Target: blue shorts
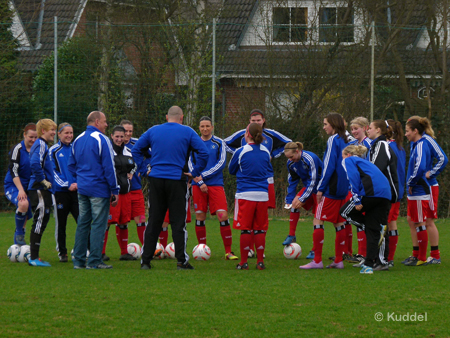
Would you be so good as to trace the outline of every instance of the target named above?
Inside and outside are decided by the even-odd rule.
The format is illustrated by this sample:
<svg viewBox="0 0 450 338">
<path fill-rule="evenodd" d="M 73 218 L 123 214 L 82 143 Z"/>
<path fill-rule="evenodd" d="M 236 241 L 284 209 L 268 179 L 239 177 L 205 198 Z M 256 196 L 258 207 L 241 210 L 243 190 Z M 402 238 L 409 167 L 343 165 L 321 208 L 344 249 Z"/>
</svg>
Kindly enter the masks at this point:
<svg viewBox="0 0 450 338">
<path fill-rule="evenodd" d="M 16 186 L 5 186 L 5 195 L 7 199 L 17 207 L 18 207 L 18 192 L 19 192 Z M 29 207 L 27 213 L 27 219 L 31 219 L 33 216 L 31 209 L 31 206 L 29 198 L 28 197 Z"/>
</svg>

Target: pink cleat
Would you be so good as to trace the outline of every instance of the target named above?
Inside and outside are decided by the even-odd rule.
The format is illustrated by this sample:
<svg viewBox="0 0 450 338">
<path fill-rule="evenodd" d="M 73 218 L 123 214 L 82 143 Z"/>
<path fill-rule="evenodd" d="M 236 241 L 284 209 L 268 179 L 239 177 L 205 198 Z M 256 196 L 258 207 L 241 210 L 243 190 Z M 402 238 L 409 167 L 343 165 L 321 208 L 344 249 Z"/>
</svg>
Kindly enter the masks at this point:
<svg viewBox="0 0 450 338">
<path fill-rule="evenodd" d="M 322 260 L 320 263 L 316 263 L 313 259 L 311 262 L 305 265 L 299 266 L 300 269 L 323 269 L 323 265 Z"/>
<path fill-rule="evenodd" d="M 342 260 L 341 262 L 337 263 L 334 262 L 327 266 L 326 268 L 344 269 L 344 265 Z"/>
</svg>

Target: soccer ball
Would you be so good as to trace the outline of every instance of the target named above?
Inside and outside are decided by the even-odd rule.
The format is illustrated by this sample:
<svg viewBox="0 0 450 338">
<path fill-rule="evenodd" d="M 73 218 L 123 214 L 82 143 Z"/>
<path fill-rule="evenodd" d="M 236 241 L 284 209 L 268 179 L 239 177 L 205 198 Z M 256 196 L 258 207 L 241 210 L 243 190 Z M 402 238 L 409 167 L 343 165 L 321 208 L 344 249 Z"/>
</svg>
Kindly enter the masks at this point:
<svg viewBox="0 0 450 338">
<path fill-rule="evenodd" d="M 195 246 L 192 252 L 193 256 L 195 260 L 209 260 L 209 259 L 211 255 L 211 251 L 209 247 L 205 244 L 200 244 Z"/>
<path fill-rule="evenodd" d="M 157 243 L 156 250 L 162 250 L 162 253 L 158 256 L 153 258 L 156 259 L 160 259 L 158 260 L 166 258 L 167 255 L 166 254 L 164 247 L 161 243 Z"/>
<path fill-rule="evenodd" d="M 175 257 L 175 246 L 173 242 L 170 243 L 166 246 L 165 251 L 168 257 L 172 258 L 173 260 Z"/>
<path fill-rule="evenodd" d="M 129 254 L 137 259 L 141 257 L 141 249 L 139 245 L 135 243 L 131 243 L 127 245 L 127 250 L 128 254 Z"/>
<path fill-rule="evenodd" d="M 252 258 L 255 257 L 255 253 L 254 250 L 250 249 L 248 253 L 248 258 Z"/>
<path fill-rule="evenodd" d="M 7 251 L 7 255 L 11 262 L 18 262 L 18 257 L 20 253 L 20 246 L 19 246 L 15 244 L 11 246 L 10 246 Z"/>
<path fill-rule="evenodd" d="M 22 247 L 21 245 L 20 252 L 18 258 L 17 258 L 19 262 L 25 263 L 28 262 L 30 254 L 30 246 L 28 245 L 23 245 Z"/>
<path fill-rule="evenodd" d="M 299 244 L 295 243 L 291 243 L 291 244 L 285 246 L 283 251 L 284 255 L 287 259 L 296 259 L 300 257 L 302 253 L 302 250 Z"/>
<path fill-rule="evenodd" d="M 74 259 L 74 253 L 73 255 L 74 250 L 72 248 L 71 253 L 71 257 L 73 261 Z M 86 259 L 89 257 L 90 253 L 89 249 L 88 251 L 87 249 L 86 255 Z"/>
</svg>

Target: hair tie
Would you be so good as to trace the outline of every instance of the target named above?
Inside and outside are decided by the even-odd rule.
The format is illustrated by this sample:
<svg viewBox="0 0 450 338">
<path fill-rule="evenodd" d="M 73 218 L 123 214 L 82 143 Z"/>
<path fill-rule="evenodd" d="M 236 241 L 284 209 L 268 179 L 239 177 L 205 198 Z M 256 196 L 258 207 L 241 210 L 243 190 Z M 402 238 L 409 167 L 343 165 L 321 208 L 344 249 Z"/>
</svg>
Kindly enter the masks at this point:
<svg viewBox="0 0 450 338">
<path fill-rule="evenodd" d="M 386 119 L 385 121 L 387 128 L 391 128 L 390 127 L 388 123 Z"/>
<path fill-rule="evenodd" d="M 69 124 L 63 126 L 59 129 L 58 133 L 59 133 L 66 127 L 73 127 Z"/>
</svg>

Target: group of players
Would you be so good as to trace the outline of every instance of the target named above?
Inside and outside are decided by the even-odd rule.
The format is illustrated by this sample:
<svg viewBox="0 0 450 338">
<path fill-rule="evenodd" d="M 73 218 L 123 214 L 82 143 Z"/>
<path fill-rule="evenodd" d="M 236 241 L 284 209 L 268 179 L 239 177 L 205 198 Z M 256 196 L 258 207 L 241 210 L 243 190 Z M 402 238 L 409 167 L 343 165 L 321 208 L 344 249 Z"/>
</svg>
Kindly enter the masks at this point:
<svg viewBox="0 0 450 338">
<path fill-rule="evenodd" d="M 263 111 L 256 109 L 250 113 L 250 125 L 223 140 L 213 135 L 213 124 L 208 117 L 200 118 L 200 136 L 208 150 L 208 162 L 199 179 L 192 181 L 192 195 L 195 212 L 195 229 L 198 242 L 206 244 L 206 212 L 217 216 L 225 249 L 225 260 L 239 260 L 231 250 L 232 238 L 223 181 L 223 171 L 226 165 L 226 152 L 233 154 L 229 166 L 229 173 L 238 176 L 233 228 L 240 230 L 240 261 L 236 269 L 248 270 L 248 258 L 256 253 L 258 269 L 264 270 L 265 235 L 268 229 L 268 208 L 275 208 L 275 191 L 271 160 L 284 154 L 288 158 L 289 182 L 285 208 L 290 209 L 289 234 L 282 245 L 288 245 L 297 240 L 295 235 L 300 207 L 313 212 L 313 247 L 307 257 L 313 260 L 300 269 L 323 269 L 322 254 L 325 221 L 332 223 L 336 229 L 335 254 L 333 261 L 327 268 L 344 268 L 343 260 L 353 262 L 365 274 L 386 270 L 392 267 L 398 239 L 397 220 L 400 205 L 406 186 L 408 195 L 408 218 L 413 246 L 413 254 L 401 263 L 414 266 L 440 263 L 438 230 L 435 225 L 439 188 L 436 178 L 447 164 L 447 157 L 434 139 L 434 133 L 428 119 L 412 116 L 405 125 L 406 136 L 410 143 L 411 154 L 406 177 L 406 154 L 403 148 L 403 129 L 401 123 L 391 120 L 376 120 L 371 123 L 363 116 L 350 121 L 351 135 L 347 132 L 345 120 L 337 113 L 328 113 L 323 122 L 323 128 L 329 137 L 322 162 L 315 153 L 304 150 L 302 145 L 271 129 L 267 129 Z M 50 216 L 48 205 L 55 205 L 57 251 L 61 262 L 68 262 L 65 229 L 69 212 L 76 220 L 78 216 L 77 183 L 67 168 L 73 139 L 73 128 L 66 122 L 57 127 L 52 120 L 39 120 L 38 125 L 28 124 L 24 130 L 24 140 L 11 149 L 9 169 L 5 179 L 5 196 L 17 206 L 14 242 L 19 245 L 25 245 L 25 222 L 34 215 L 30 238 L 31 256 L 28 264 L 50 266 L 39 259 L 39 243 Z M 118 206 L 111 206 L 108 225 L 115 224 L 122 260 L 135 260 L 127 251 L 129 222 L 134 219 L 141 245 L 144 241 L 145 221 L 145 209 L 141 179 L 152 170 L 147 160 L 138 168 L 133 160 L 132 149 L 137 140 L 133 136 L 133 123 L 124 119 L 120 125 L 113 128 L 111 136 L 116 174 L 121 189 Z M 167 214 L 159 239 L 164 248 L 167 244 L 169 218 Z M 352 224 L 356 226 L 358 241 L 358 254 L 352 254 Z M 191 170 L 196 161 L 196 154 L 192 153 L 187 164 Z M 102 260 L 109 260 L 105 253 L 108 234 L 106 230 Z M 57 131 L 59 142 L 48 149 L 48 143 L 52 141 Z M 431 257 L 427 258 L 428 236 L 431 246 Z M 297 186 L 301 180 L 304 187 L 297 194 Z M 152 158 L 150 149 L 145 157 Z"/>
</svg>

